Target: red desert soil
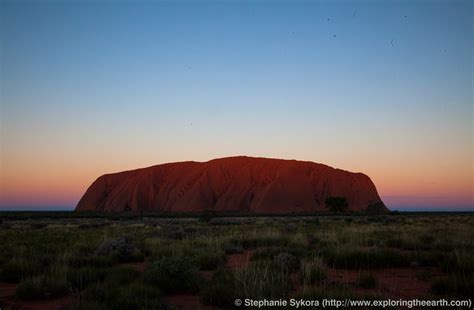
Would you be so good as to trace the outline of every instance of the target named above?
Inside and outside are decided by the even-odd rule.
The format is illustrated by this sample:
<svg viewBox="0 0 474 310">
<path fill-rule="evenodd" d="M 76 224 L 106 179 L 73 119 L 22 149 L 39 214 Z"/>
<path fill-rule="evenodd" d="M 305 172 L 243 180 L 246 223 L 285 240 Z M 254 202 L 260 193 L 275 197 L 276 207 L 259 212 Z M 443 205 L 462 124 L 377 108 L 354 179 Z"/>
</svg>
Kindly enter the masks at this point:
<svg viewBox="0 0 474 310">
<path fill-rule="evenodd" d="M 226 259 L 226 268 L 233 269 L 242 268 L 246 268 L 250 264 L 250 260 L 252 256 L 254 251 L 250 250 L 245 250 L 241 253 L 233 254 L 228 255 Z"/>
<path fill-rule="evenodd" d="M 71 296 L 64 296 L 64 297 L 46 300 L 32 301 L 25 301 L 17 300 L 14 296 L 16 290 L 17 284 L 6 283 L 0 282 L 0 303 L 3 307 L 2 310 L 7 310 L 11 309 L 20 310 L 44 310 L 61 309 L 71 304 L 73 300 Z"/>
<path fill-rule="evenodd" d="M 164 164 L 135 170 L 103 175 L 96 180 L 87 190 L 76 207 L 75 211 L 88 211 L 111 212 L 134 211 L 197 212 L 209 209 L 220 211 L 228 211 L 252 213 L 280 213 L 322 211 L 326 211 L 325 199 L 330 196 L 343 196 L 347 198 L 351 211 L 363 211 L 371 204 L 376 204 L 383 210 L 387 211 L 371 179 L 366 175 L 333 168 L 326 165 L 305 161 L 258 158 L 239 156 L 212 160 L 207 162 L 184 162 Z"/>
</svg>

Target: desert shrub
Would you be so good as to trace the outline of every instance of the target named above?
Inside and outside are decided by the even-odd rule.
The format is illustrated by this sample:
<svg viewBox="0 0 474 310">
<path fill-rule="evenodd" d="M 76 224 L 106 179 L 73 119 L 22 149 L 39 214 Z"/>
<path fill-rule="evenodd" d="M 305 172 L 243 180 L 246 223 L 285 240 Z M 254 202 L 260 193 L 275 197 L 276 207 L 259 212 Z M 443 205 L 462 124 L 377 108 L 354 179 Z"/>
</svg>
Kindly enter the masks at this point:
<svg viewBox="0 0 474 310">
<path fill-rule="evenodd" d="M 120 262 L 126 262 L 133 261 L 136 250 L 130 237 L 124 236 L 119 238 L 106 241 L 99 245 L 95 252 L 95 255 L 102 256 L 116 256 Z"/>
<path fill-rule="evenodd" d="M 298 268 L 299 266 L 299 259 L 295 256 L 289 253 L 285 252 L 281 252 L 274 256 L 273 260 L 275 264 L 283 269 L 288 270 L 294 270 Z"/>
<path fill-rule="evenodd" d="M 387 249 L 371 249 L 367 250 L 348 248 L 340 248 L 338 249 L 329 249 L 322 252 L 322 254 L 326 262 L 331 266 L 339 268 L 348 268 L 350 269 L 371 268 L 402 267 L 409 266 L 410 261 L 407 257 L 396 251 Z"/>
<path fill-rule="evenodd" d="M 366 289 L 373 289 L 377 287 L 377 279 L 373 274 L 369 273 L 361 273 L 359 276 L 357 283 L 359 287 Z"/>
<path fill-rule="evenodd" d="M 80 268 L 69 268 L 67 272 L 67 280 L 70 284 L 72 288 L 75 288 L 81 290 L 93 283 L 96 283 L 101 281 L 105 278 L 106 272 L 103 268 L 84 267 Z"/>
<path fill-rule="evenodd" d="M 225 263 L 225 255 L 223 252 L 219 251 L 206 250 L 202 250 L 197 254 L 196 259 L 198 265 L 201 270 L 213 270 L 217 268 L 219 266 Z"/>
<path fill-rule="evenodd" d="M 163 257 L 150 265 L 145 272 L 144 276 L 146 283 L 157 286 L 165 292 L 168 293 L 175 293 L 192 292 L 196 291 L 198 282 L 197 266 L 195 265 L 194 261 L 187 256 L 183 255 L 173 255 L 175 256 Z"/>
<path fill-rule="evenodd" d="M 22 281 L 18 286 L 16 292 L 16 296 L 21 299 L 24 300 L 45 299 L 57 297 L 65 295 L 68 291 L 69 287 L 67 282 L 65 280 L 55 277 L 37 276 L 39 277 L 28 278 Z"/>
<path fill-rule="evenodd" d="M 235 299 L 238 297 L 236 291 L 236 282 L 234 274 L 227 270 L 223 269 L 218 269 L 214 274 L 212 278 L 201 290 L 200 294 L 204 304 L 212 305 L 220 307 L 232 307 Z"/>
<path fill-rule="evenodd" d="M 313 284 L 322 282 L 327 279 L 327 272 L 326 267 L 323 262 L 320 258 L 316 258 L 312 260 L 305 260 L 301 265 L 301 282 L 304 284 Z"/>
</svg>

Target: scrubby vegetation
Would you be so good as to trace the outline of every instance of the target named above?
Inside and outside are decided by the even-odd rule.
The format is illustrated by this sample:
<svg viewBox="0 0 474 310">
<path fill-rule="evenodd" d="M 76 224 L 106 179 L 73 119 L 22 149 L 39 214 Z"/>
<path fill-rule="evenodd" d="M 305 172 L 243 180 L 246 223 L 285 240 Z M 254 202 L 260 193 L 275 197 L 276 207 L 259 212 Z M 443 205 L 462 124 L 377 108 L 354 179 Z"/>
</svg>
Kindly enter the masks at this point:
<svg viewBox="0 0 474 310">
<path fill-rule="evenodd" d="M 474 216 L 469 214 L 447 215 L 417 215 L 335 216 L 222 218 L 213 213 L 199 218 L 120 217 L 116 215 L 109 217 L 22 218 L 9 216 L 2 219 L 0 234 L 0 285 L 14 285 L 16 291 L 7 302 L 20 304 L 25 301 L 69 297 L 69 303 L 62 308 L 74 309 L 161 309 L 174 302 L 167 298 L 178 293 L 196 297 L 196 302 L 221 307 L 232 307 L 235 298 L 367 298 L 462 298 L 474 291 Z M 412 288 L 418 285 L 421 289 L 414 296 Z"/>
</svg>

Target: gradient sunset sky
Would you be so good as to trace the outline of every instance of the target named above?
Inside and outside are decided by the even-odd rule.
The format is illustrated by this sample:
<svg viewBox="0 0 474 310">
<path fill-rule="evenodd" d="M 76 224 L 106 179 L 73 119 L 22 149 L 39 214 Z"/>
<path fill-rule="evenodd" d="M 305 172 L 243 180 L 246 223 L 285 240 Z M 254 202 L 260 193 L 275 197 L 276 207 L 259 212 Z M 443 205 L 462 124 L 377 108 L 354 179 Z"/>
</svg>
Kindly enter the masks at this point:
<svg viewBox="0 0 474 310">
<path fill-rule="evenodd" d="M 474 1 L 132 1 L 2 1 L 0 5 L 1 66 L 0 76 L 1 108 L 0 209 L 45 208 L 72 209 L 90 184 L 101 174 L 184 160 L 205 161 L 215 158 L 239 155 L 308 160 L 370 175 L 388 208 L 402 210 L 474 210 L 473 127 L 473 103 Z"/>
</svg>

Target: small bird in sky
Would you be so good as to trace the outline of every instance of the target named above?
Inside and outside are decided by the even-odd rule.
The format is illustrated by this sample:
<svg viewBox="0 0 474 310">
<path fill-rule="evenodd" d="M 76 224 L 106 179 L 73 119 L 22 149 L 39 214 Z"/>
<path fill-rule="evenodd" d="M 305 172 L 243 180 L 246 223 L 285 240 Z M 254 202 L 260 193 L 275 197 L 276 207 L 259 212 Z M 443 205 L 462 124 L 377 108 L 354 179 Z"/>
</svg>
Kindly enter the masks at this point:
<svg viewBox="0 0 474 310">
<path fill-rule="evenodd" d="M 394 40 L 392 39 L 390 43 L 391 43 L 392 47 L 394 47 Z"/>
</svg>

